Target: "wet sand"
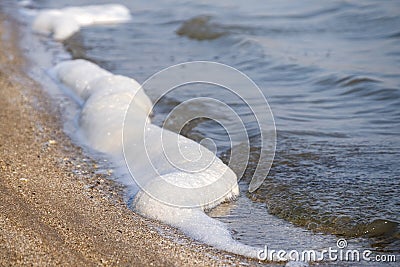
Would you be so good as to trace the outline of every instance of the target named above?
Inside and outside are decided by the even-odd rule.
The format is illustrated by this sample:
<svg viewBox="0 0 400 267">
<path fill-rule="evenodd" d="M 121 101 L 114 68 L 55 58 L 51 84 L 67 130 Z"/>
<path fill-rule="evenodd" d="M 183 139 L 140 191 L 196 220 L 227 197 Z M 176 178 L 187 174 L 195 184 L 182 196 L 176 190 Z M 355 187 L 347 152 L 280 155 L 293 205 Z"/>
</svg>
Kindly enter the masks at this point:
<svg viewBox="0 0 400 267">
<path fill-rule="evenodd" d="M 107 179 L 107 174 L 95 174 L 96 163 L 79 148 L 75 146 L 63 132 L 58 108 L 52 105 L 50 97 L 44 94 L 37 84 L 26 75 L 24 70 L 28 64 L 18 49 L 18 23 L 0 14 L 0 212 L 0 265 L 48 265 L 79 266 L 84 265 L 153 266 L 198 266 L 229 265 L 245 263 L 257 264 L 257 262 L 211 248 L 187 238 L 176 230 L 156 222 L 141 217 L 127 208 L 121 197 L 122 188 Z"/>
</svg>

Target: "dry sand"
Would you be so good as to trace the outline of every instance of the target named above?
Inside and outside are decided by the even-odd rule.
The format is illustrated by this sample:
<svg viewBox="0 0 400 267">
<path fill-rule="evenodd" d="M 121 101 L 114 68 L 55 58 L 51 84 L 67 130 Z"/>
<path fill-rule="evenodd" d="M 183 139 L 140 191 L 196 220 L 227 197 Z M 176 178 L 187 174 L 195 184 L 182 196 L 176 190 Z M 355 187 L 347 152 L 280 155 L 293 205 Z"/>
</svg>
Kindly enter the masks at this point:
<svg viewBox="0 0 400 267">
<path fill-rule="evenodd" d="M 79 266 L 83 265 L 176 266 L 195 266 L 231 265 L 245 263 L 252 265 L 256 262 L 200 244 L 184 236 L 176 230 L 153 221 L 141 217 L 127 208 L 121 197 L 121 188 L 106 178 L 107 174 L 95 174 L 95 162 L 86 155 L 63 133 L 58 109 L 52 105 L 48 96 L 44 94 L 38 85 L 24 73 L 27 63 L 18 49 L 18 23 L 2 14 L 0 18 L 0 219 L 0 265 L 48 265 Z"/>
</svg>

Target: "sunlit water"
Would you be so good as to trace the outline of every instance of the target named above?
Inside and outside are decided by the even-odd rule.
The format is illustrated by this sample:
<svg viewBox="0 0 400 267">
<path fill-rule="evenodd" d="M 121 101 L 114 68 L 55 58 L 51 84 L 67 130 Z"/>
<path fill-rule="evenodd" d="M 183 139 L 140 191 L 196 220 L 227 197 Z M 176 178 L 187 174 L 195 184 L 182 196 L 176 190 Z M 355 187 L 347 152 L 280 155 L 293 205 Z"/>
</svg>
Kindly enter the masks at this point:
<svg viewBox="0 0 400 267">
<path fill-rule="evenodd" d="M 275 117 L 277 132 L 277 150 L 272 168 L 260 189 L 251 194 L 246 192 L 247 184 L 258 161 L 259 149 L 257 128 L 250 123 L 246 125 L 252 139 L 252 152 L 249 166 L 241 182 L 242 193 L 239 201 L 219 207 L 209 214 L 227 223 L 236 238 L 249 245 L 263 245 L 267 243 L 275 247 L 293 248 L 293 239 L 306 248 L 310 244 L 334 245 L 334 234 L 358 242 L 362 240 L 362 246 L 385 252 L 400 252 L 400 190 L 400 1 L 330 1 L 321 6 L 321 1 L 217 1 L 203 1 L 199 3 L 183 1 L 158 1 L 145 2 L 115 1 L 129 6 L 134 18 L 129 24 L 86 27 L 64 43 L 75 58 L 87 58 L 116 73 L 130 76 L 142 83 L 155 72 L 171 65 L 192 60 L 209 60 L 228 64 L 245 73 L 257 83 L 268 100 Z M 210 137 L 217 143 L 219 156 L 226 161 L 229 148 L 225 133 L 218 124 L 205 120 L 196 120 L 186 127 L 183 134 L 195 140 Z M 154 121 L 161 125 L 166 115 L 174 106 L 191 97 L 204 95 L 224 99 L 226 91 L 204 86 L 193 91 L 168 95 L 156 107 Z M 94 0 L 77 1 L 36 1 L 31 6 L 37 8 L 110 2 Z M 231 103 L 239 114 L 246 116 L 248 109 L 239 103 Z M 185 111 L 196 113 L 197 106 Z"/>
</svg>

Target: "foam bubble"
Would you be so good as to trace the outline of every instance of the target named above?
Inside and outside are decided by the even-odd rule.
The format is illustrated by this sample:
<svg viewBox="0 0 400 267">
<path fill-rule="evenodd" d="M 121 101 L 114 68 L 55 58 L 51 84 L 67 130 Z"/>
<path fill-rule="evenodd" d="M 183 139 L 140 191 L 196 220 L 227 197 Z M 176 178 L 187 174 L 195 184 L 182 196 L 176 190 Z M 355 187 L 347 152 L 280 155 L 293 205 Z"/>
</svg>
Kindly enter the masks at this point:
<svg viewBox="0 0 400 267">
<path fill-rule="evenodd" d="M 82 26 L 87 26 L 97 24 L 122 23 L 129 21 L 131 17 L 129 9 L 122 5 L 116 4 L 107 4 L 103 5 L 95 5 L 76 7 L 68 7 L 61 9 L 46 9 L 39 12 L 36 17 L 33 24 L 33 29 L 39 33 L 48 35 L 53 34 L 53 38 L 57 40 L 64 40 L 71 36 L 76 32 L 79 31 Z"/>
<path fill-rule="evenodd" d="M 85 90 L 91 81 L 95 80 L 98 78 L 106 76 L 111 76 L 113 74 L 101 68 L 97 65 L 93 63 L 86 60 L 80 59 L 75 60 L 67 61 L 62 62 L 55 66 L 53 70 L 57 79 L 58 79 L 64 84 L 73 90 L 77 96 L 83 99 L 87 99 L 88 95 Z"/>
<path fill-rule="evenodd" d="M 88 144 L 96 150 L 113 155 L 122 155 L 122 127 L 124 120 L 124 116 L 134 94 L 134 92 L 126 91 L 104 94 L 95 94 L 88 98 L 84 105 L 80 115 L 79 123 L 82 134 L 86 139 Z M 147 113 L 138 106 L 135 110 L 138 120 L 143 119 L 151 120 L 147 117 Z M 134 130 L 131 136 L 132 139 L 138 136 Z"/>
<path fill-rule="evenodd" d="M 81 97 L 85 100 L 90 96 L 95 94 L 98 95 L 107 95 L 128 92 L 132 94 L 131 100 L 136 102 L 134 105 L 139 107 L 148 114 L 152 112 L 152 108 L 153 104 L 149 98 L 144 92 L 139 83 L 135 80 L 131 78 L 119 75 L 100 75 L 100 78 L 93 79 L 89 82 L 82 92 Z M 135 98 L 132 98 L 134 94 Z"/>
</svg>

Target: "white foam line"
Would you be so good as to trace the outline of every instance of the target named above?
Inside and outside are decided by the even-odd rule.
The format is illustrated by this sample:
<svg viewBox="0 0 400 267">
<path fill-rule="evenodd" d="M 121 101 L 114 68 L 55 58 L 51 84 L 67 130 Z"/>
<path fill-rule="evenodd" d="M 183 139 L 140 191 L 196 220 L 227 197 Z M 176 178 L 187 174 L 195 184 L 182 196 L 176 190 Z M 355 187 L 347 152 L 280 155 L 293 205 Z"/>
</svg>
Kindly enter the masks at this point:
<svg viewBox="0 0 400 267">
<path fill-rule="evenodd" d="M 61 41 L 66 39 L 79 31 L 82 26 L 86 26 L 98 24 L 121 23 L 129 21 L 131 19 L 131 15 L 129 9 L 122 5 L 116 4 L 107 4 L 105 5 L 95 5 L 75 7 L 68 7 L 60 9 L 46 9 L 39 11 L 35 18 L 33 25 L 34 30 L 39 33 L 48 35 L 52 34 L 54 39 Z"/>
<path fill-rule="evenodd" d="M 73 90 L 77 97 L 84 103 L 80 114 L 79 129 L 89 145 L 93 148 L 112 156 L 117 164 L 122 166 L 122 129 L 125 112 L 130 104 L 137 118 L 145 117 L 149 121 L 148 115 L 152 105 L 150 100 L 135 80 L 127 77 L 115 75 L 90 62 L 81 59 L 62 62 L 53 68 L 52 72 L 59 81 Z M 206 215 L 204 211 L 206 206 L 194 208 L 182 208 L 164 204 L 154 199 L 143 191 L 139 190 L 131 205 L 134 210 L 147 217 L 158 220 L 178 228 L 194 239 L 230 252 L 256 258 L 258 249 L 240 243 L 234 240 L 224 224 Z M 217 157 L 210 169 L 212 170 L 194 174 L 190 177 L 182 172 L 167 166 L 162 161 L 160 151 L 154 148 L 149 155 L 155 163 L 154 167 L 159 169 L 163 177 L 148 177 L 147 189 L 161 190 L 157 186 L 160 179 L 172 180 L 186 184 L 196 183 L 196 186 L 212 181 L 220 177 L 220 172 L 226 172 L 227 167 Z M 222 199 L 210 204 L 207 201 L 214 196 L 204 191 L 201 197 L 197 196 L 199 202 L 206 203 L 211 207 L 236 197 L 239 193 L 235 174 L 231 170 L 222 178 L 227 180 L 219 185 L 229 187 L 229 193 Z M 137 133 L 143 129 L 137 129 L 134 122 L 130 121 L 131 125 L 129 140 L 133 142 L 143 142 L 137 139 Z M 189 139 L 179 136 L 189 149 L 198 149 L 199 144 Z M 132 180 L 129 177 L 127 168 L 120 168 L 121 177 L 125 177 L 124 183 L 132 186 Z M 155 133 L 149 137 L 157 139 L 162 129 L 157 126 L 150 124 L 149 131 Z M 177 196 L 170 192 L 171 197 L 191 198 L 191 195 Z M 173 139 L 177 134 L 170 132 L 166 135 Z M 140 173 L 144 176 L 147 175 L 148 171 L 144 170 Z M 143 156 L 137 155 L 139 163 Z M 130 103 L 136 93 L 135 102 Z M 209 151 L 209 155 L 216 156 Z"/>
</svg>

